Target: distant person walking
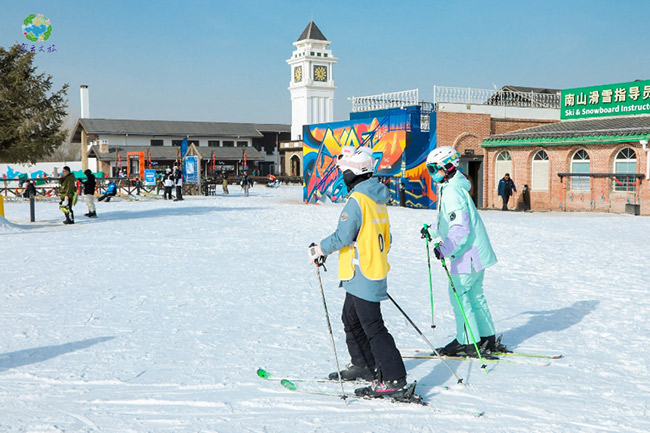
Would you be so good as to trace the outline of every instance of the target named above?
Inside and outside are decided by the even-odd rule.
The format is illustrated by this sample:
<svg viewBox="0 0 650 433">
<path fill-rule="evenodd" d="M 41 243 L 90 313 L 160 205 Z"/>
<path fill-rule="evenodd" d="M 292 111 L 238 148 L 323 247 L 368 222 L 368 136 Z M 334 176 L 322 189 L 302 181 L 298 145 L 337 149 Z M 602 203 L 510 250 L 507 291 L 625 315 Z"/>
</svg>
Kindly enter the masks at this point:
<svg viewBox="0 0 650 433">
<path fill-rule="evenodd" d="M 74 224 L 74 218 L 73 207 L 76 202 L 77 197 L 76 180 L 75 176 L 71 172 L 70 168 L 68 166 L 64 166 L 62 172 L 62 176 L 60 180 L 61 187 L 60 188 L 60 201 L 59 205 L 60 209 L 64 214 L 66 219 L 62 222 L 65 224 Z"/>
<path fill-rule="evenodd" d="M 173 201 L 179 201 L 184 200 L 182 196 L 182 192 L 183 178 L 182 170 L 177 166 L 174 166 L 174 171 L 173 178 L 175 182 L 176 188 L 176 197 Z"/>
<path fill-rule="evenodd" d="M 507 211 L 508 209 L 508 202 L 511 195 L 513 195 L 513 191 L 515 192 L 517 191 L 514 183 L 510 177 L 509 173 L 505 173 L 504 177 L 499 181 L 498 190 L 498 195 L 501 196 L 503 204 L 502 210 Z"/>
<path fill-rule="evenodd" d="M 84 183 L 84 196 L 88 210 L 88 212 L 84 216 L 92 218 L 96 218 L 95 198 L 96 178 L 88 168 L 83 172 L 86 176 L 86 181 L 82 183 Z"/>
<path fill-rule="evenodd" d="M 228 187 L 228 176 L 226 172 L 225 171 L 222 175 L 223 180 L 222 181 L 222 188 L 223 194 L 229 194 Z"/>
<path fill-rule="evenodd" d="M 250 185 L 249 182 L 249 178 L 247 172 L 244 172 L 244 173 L 241 179 L 241 186 L 244 191 L 244 196 L 247 197 L 249 196 L 249 189 Z"/>
<path fill-rule="evenodd" d="M 170 199 L 168 200 L 172 200 L 172 190 L 174 183 L 173 178 L 173 174 L 170 168 L 167 168 L 165 173 L 163 176 L 162 181 L 164 189 L 164 193 L 163 195 L 165 200 Z"/>
</svg>

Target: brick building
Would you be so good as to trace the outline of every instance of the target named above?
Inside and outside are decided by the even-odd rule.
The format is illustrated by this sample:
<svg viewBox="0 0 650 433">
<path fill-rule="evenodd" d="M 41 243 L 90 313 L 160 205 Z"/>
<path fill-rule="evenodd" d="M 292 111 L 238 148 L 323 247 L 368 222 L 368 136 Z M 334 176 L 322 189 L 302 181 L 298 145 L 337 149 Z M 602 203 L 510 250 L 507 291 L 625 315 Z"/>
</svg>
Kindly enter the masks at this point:
<svg viewBox="0 0 650 433">
<path fill-rule="evenodd" d="M 530 190 L 530 206 L 532 210 L 627 212 L 650 216 L 650 189 L 646 180 L 648 175 L 648 154 L 647 141 L 650 136 L 650 114 L 624 117 L 596 118 L 564 121 L 523 130 L 493 135 L 483 141 L 487 164 L 495 168 L 494 173 L 488 180 L 486 207 L 501 207 L 501 202 L 496 192 L 496 182 L 508 171 L 514 180 L 520 193 L 516 197 L 517 205 L 521 207 L 523 202 L 522 189 L 526 183 Z"/>
<path fill-rule="evenodd" d="M 434 105 L 436 113 L 436 146 L 451 146 L 461 154 L 461 167 L 472 183 L 471 195 L 477 207 L 492 207 L 492 189 L 496 188 L 494 160 L 488 157 L 488 149 L 482 146 L 483 140 L 491 136 L 548 124 L 558 122 L 560 118 L 559 105 L 559 90 L 506 86 L 497 91 L 493 90 L 470 89 L 437 87 L 434 91 Z"/>
</svg>

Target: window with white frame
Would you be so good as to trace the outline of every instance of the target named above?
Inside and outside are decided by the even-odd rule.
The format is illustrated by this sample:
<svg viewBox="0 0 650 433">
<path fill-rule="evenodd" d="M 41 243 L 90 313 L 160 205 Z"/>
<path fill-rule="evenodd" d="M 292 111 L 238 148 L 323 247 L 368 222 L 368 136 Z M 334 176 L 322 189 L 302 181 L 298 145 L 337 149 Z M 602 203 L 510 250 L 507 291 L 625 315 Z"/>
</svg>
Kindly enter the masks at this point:
<svg viewBox="0 0 650 433">
<path fill-rule="evenodd" d="M 549 188 L 549 158 L 547 154 L 544 150 L 540 150 L 534 155 L 532 163 L 532 190 L 543 191 L 547 191 Z"/>
<path fill-rule="evenodd" d="M 590 159 L 588 153 L 584 150 L 580 149 L 573 155 L 571 162 L 571 173 L 590 173 Z M 575 176 L 571 178 L 571 189 L 575 191 L 586 191 L 590 190 L 590 177 L 586 176 Z"/>
<path fill-rule="evenodd" d="M 498 185 L 501 178 L 502 179 L 506 173 L 512 174 L 512 161 L 510 153 L 507 151 L 503 151 L 498 154 L 496 158 L 495 169 L 496 170 L 495 175 L 496 176 L 495 183 L 495 188 L 498 189 Z"/>
<path fill-rule="evenodd" d="M 624 173 L 636 174 L 637 164 L 636 152 L 631 148 L 624 148 L 617 153 L 614 163 L 614 173 L 621 174 L 619 173 L 626 174 Z M 617 176 L 614 180 L 614 191 L 628 191 L 632 192 L 636 191 L 635 178 L 632 176 Z"/>
</svg>

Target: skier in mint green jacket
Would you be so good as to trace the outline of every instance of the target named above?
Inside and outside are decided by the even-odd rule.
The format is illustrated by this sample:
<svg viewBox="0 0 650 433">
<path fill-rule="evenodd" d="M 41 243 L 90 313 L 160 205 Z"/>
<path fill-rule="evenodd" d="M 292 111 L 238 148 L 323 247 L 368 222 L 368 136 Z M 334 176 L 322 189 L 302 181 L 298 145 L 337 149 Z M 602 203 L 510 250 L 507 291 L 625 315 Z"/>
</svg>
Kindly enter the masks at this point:
<svg viewBox="0 0 650 433">
<path fill-rule="evenodd" d="M 494 324 L 483 291 L 484 270 L 497 262 L 484 225 L 469 194 L 471 184 L 458 168 L 461 157 L 452 147 L 438 147 L 430 152 L 427 158 L 427 168 L 434 183 L 439 183 L 437 228 L 430 233 L 426 228 L 422 228 L 422 235 L 428 237 L 432 235 L 443 240 L 433 249 L 437 259 L 446 258 L 451 264 L 450 274 L 472 332 L 468 333 L 462 313 L 450 284 L 449 293 L 456 320 L 456 338 L 444 347 L 437 349 L 441 355 L 455 355 L 464 353 L 470 356 L 477 356 L 471 335 L 480 340 L 476 342 L 481 352 L 504 352 L 508 349 L 496 339 Z"/>
</svg>

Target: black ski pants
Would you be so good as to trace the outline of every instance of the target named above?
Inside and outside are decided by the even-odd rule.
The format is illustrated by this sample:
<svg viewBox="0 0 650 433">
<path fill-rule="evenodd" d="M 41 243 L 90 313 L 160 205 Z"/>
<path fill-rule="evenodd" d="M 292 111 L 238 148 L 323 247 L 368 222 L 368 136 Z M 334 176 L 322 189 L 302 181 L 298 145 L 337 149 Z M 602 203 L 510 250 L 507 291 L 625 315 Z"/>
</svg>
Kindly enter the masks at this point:
<svg viewBox="0 0 650 433">
<path fill-rule="evenodd" d="M 182 193 L 182 186 L 177 185 L 176 188 L 176 200 L 183 200 Z"/>
<path fill-rule="evenodd" d="M 510 195 L 503 195 L 502 197 L 501 195 L 502 201 L 502 210 L 508 211 L 508 203 Z"/>
<path fill-rule="evenodd" d="M 346 336 L 346 341 L 352 364 L 359 366 L 377 367 L 382 380 L 393 380 L 402 378 L 406 376 L 406 370 L 400 354 L 391 335 L 385 327 L 379 302 L 370 302 L 346 293 L 343 309 L 342 319 Z"/>
<path fill-rule="evenodd" d="M 167 199 L 171 200 L 172 198 L 172 188 L 174 187 L 168 186 L 164 186 L 164 199 L 167 200 Z"/>
</svg>

